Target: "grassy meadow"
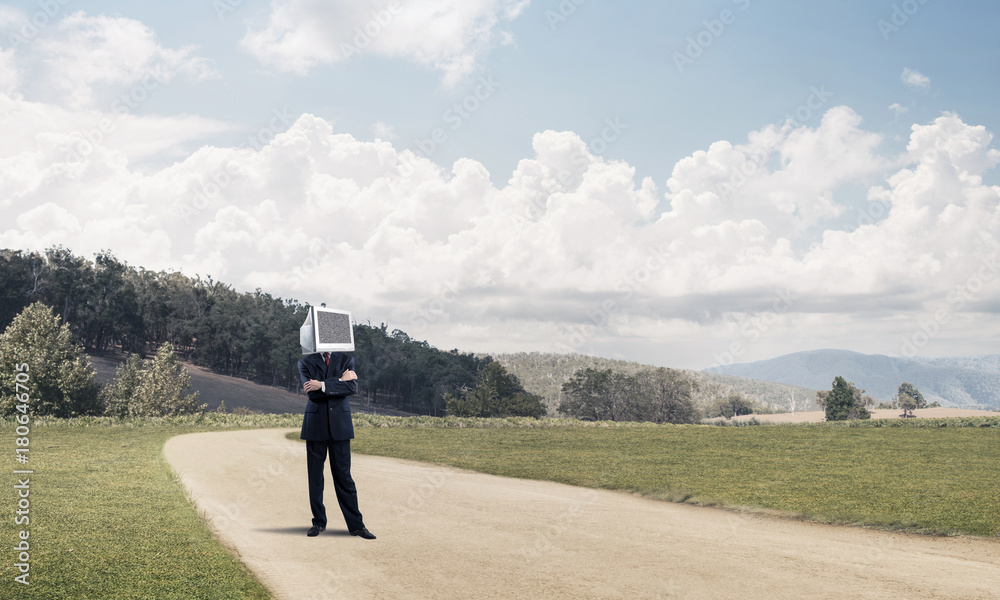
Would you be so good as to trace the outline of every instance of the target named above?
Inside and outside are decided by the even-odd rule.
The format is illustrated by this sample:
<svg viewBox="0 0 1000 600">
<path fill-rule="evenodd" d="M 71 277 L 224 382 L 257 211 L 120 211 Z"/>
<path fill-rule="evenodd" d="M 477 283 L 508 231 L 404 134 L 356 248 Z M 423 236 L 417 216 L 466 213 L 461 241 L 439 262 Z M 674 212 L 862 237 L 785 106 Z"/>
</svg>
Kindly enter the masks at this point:
<svg viewBox="0 0 1000 600">
<path fill-rule="evenodd" d="M 1000 531 L 1000 419 L 973 421 L 950 420 L 897 427 L 820 425 L 741 427 L 689 426 L 573 422 L 569 420 L 416 418 L 355 415 L 357 430 L 353 451 L 447 464 L 489 473 L 640 493 L 667 500 L 732 507 L 755 507 L 802 515 L 813 519 L 923 532 L 996 536 Z M 276 427 L 299 428 L 301 415 L 241 415 L 209 413 L 203 416 L 121 421 L 105 418 L 60 420 L 38 419 L 32 421 L 30 463 L 18 466 L 31 468 L 31 587 L 15 584 L 12 548 L 22 527 L 14 524 L 14 424 L 0 419 L 0 432 L 9 462 L 1 478 L 8 499 L 0 531 L 4 547 L 0 598 L 91 599 L 262 599 L 270 596 L 250 572 L 210 535 L 161 455 L 164 442 L 172 436 L 199 431 Z"/>
<path fill-rule="evenodd" d="M 14 426 L 10 420 L 2 421 L 0 428 L 8 464 L 2 475 L 5 515 L 0 530 L 5 550 L 0 568 L 0 598 L 124 600 L 267 599 L 271 596 L 246 568 L 211 536 L 161 455 L 164 442 L 172 436 L 199 431 L 256 427 L 297 426 L 302 421 L 299 415 L 208 415 L 202 418 L 190 417 L 122 422 L 104 418 L 60 420 L 36 419 L 31 427 L 29 464 L 14 466 Z M 13 523 L 15 468 L 35 470 L 30 476 L 30 524 L 24 526 Z M 30 530 L 30 587 L 15 582 L 13 547 L 19 530 Z"/>
<path fill-rule="evenodd" d="M 503 476 L 549 480 L 574 485 L 627 491 L 665 500 L 734 508 L 766 509 L 822 522 L 852 524 L 915 532 L 991 536 L 1000 535 L 1000 422 L 998 418 L 869 421 L 857 427 L 847 423 L 746 427 L 616 425 L 604 423 L 555 426 L 527 422 L 520 428 L 501 422 L 480 429 L 457 421 L 445 430 L 420 425 L 413 419 L 400 419 L 394 428 L 392 417 L 366 417 L 373 427 L 360 430 L 352 448 L 357 452 L 445 464 Z"/>
</svg>

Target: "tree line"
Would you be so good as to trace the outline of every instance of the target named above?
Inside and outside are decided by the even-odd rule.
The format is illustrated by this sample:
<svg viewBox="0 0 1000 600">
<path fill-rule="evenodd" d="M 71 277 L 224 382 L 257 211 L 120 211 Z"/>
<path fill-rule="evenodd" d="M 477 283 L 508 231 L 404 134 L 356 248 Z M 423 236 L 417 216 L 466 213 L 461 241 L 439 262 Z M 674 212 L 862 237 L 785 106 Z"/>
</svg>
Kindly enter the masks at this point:
<svg viewBox="0 0 1000 600">
<path fill-rule="evenodd" d="M 42 253 L 0 249 L 0 332 L 35 301 L 51 307 L 86 352 L 154 355 L 166 342 L 177 352 L 179 358 L 221 374 L 295 391 L 300 387 L 296 364 L 302 355 L 297 334 L 309 307 L 293 299 L 279 299 L 261 290 L 239 293 L 231 286 L 210 278 L 134 267 L 118 260 L 109 250 L 97 253 L 93 261 L 75 255 L 65 247 L 54 246 Z M 447 394 L 476 386 L 480 370 L 492 359 L 452 350 L 444 352 L 385 325 L 356 324 L 354 329 L 361 400 L 371 406 L 391 407 L 416 413 L 444 415 Z"/>
</svg>

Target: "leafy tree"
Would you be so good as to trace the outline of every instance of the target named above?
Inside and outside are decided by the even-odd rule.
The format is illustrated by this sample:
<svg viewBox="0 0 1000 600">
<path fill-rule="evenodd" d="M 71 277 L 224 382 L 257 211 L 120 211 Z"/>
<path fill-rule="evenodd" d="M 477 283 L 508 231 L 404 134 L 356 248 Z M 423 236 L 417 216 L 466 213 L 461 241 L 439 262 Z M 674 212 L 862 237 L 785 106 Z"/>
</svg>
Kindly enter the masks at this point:
<svg viewBox="0 0 1000 600">
<path fill-rule="evenodd" d="M 912 416 L 912 411 L 919 408 L 923 408 L 927 407 L 927 402 L 914 385 L 908 382 L 903 382 L 899 387 L 894 401 L 897 407 L 904 411 L 903 417 Z"/>
<path fill-rule="evenodd" d="M 690 397 L 697 388 L 697 383 L 680 371 L 663 368 L 645 369 L 632 373 L 617 373 L 610 369 L 585 368 L 577 371 L 562 387 L 563 399 L 559 406 L 560 412 L 576 418 L 588 420 L 637 421 L 651 421 L 661 423 L 696 423 L 699 415 Z"/>
<path fill-rule="evenodd" d="M 902 394 L 897 397 L 897 406 L 903 410 L 903 417 L 905 418 L 914 416 L 913 411 L 918 407 L 915 399 L 907 394 Z"/>
<path fill-rule="evenodd" d="M 39 294 L 46 284 L 44 276 L 46 269 L 45 259 L 38 253 L 25 253 L 20 251 L 4 249 L 0 251 L 0 328 L 4 328 L 26 307 L 32 298 L 40 298 Z"/>
<path fill-rule="evenodd" d="M 134 349 L 141 344 L 144 329 L 138 307 L 136 292 L 132 283 L 128 277 L 129 267 L 124 263 L 119 262 L 109 251 L 103 251 L 95 256 L 92 285 L 86 297 L 87 303 L 83 325 L 86 329 L 88 342 L 91 347 L 100 352 L 113 348 L 116 343 L 121 345 L 123 349 Z"/>
<path fill-rule="evenodd" d="M 546 411 L 540 397 L 525 391 L 516 377 L 509 373 L 499 362 L 489 362 L 480 371 L 476 388 L 460 390 L 455 395 L 449 394 L 446 398 L 446 408 L 448 413 L 456 416 L 487 417 L 528 416 L 538 418 L 544 415 Z"/>
<path fill-rule="evenodd" d="M 906 394 L 912 397 L 915 401 L 917 405 L 917 408 L 927 408 L 927 402 L 923 396 L 914 385 L 908 382 L 903 382 L 898 389 L 898 394 Z"/>
<path fill-rule="evenodd" d="M 60 246 L 55 246 L 46 250 L 46 259 L 49 273 L 47 277 L 48 281 L 45 293 L 45 299 L 60 312 L 63 324 L 76 323 L 77 311 L 80 305 L 84 301 L 88 286 L 93 279 L 93 268 L 87 260 L 81 257 L 74 256 L 71 250 Z"/>
<path fill-rule="evenodd" d="M 754 403 L 738 392 L 733 392 L 722 398 L 717 399 L 709 409 L 709 417 L 716 417 L 720 416 L 730 420 L 735 416 L 754 414 Z"/>
<path fill-rule="evenodd" d="M 497 416 L 523 416 L 527 417 L 540 418 L 545 416 L 547 411 L 542 400 L 541 396 L 527 392 L 522 390 L 506 400 L 504 413 Z"/>
<path fill-rule="evenodd" d="M 95 378 L 96 374 L 83 348 L 74 339 L 68 326 L 60 323 L 60 319 L 51 308 L 40 302 L 35 302 L 23 310 L 0 336 L 0 414 L 9 415 L 15 411 L 18 392 L 15 379 L 19 365 L 27 365 L 30 410 L 33 415 L 63 417 L 100 414 L 102 409 L 99 393 L 100 387 Z"/>
<path fill-rule="evenodd" d="M 859 389 L 853 386 L 853 382 L 851 385 L 853 388 L 855 413 L 858 416 L 851 416 L 851 418 L 869 419 L 871 416 L 870 411 L 874 409 L 876 404 L 876 399 L 866 394 L 864 389 Z"/>
<path fill-rule="evenodd" d="M 864 394 L 864 390 L 859 390 L 852 382 L 848 382 L 840 376 L 836 376 L 831 391 L 823 391 L 817 392 L 817 403 L 826 410 L 826 421 L 835 421 L 853 419 L 871 419 L 871 414 L 867 408 L 874 405 L 874 400 Z"/>
<path fill-rule="evenodd" d="M 695 423 L 701 418 L 692 401 L 692 395 L 697 388 L 697 383 L 679 370 L 662 368 L 646 369 L 624 378 L 623 390 L 629 392 L 621 402 L 625 407 L 629 420 L 642 421 L 650 421 L 658 423 Z"/>
<path fill-rule="evenodd" d="M 562 387 L 563 399 L 559 406 L 559 411 L 567 415 L 584 420 L 615 420 L 615 398 L 613 397 L 616 380 L 614 372 L 610 369 L 585 368 L 576 372 Z"/>
</svg>

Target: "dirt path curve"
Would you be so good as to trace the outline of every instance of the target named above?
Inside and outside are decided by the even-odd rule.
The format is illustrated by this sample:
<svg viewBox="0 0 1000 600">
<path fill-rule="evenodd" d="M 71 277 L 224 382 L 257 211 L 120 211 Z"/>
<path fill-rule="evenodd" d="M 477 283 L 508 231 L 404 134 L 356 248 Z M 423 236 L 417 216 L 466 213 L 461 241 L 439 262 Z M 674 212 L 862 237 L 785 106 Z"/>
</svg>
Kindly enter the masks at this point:
<svg viewBox="0 0 1000 600">
<path fill-rule="evenodd" d="M 288 429 L 186 434 L 169 440 L 163 452 L 214 531 L 266 583 L 276 598 L 301 600 L 334 599 L 622 598 L 733 599 L 1000 599 L 1000 541 L 926 537 L 811 524 L 654 501 L 620 493 L 578 488 L 554 483 L 503 478 L 429 464 L 355 454 L 353 468 L 365 522 L 379 538 L 369 542 L 346 534 L 326 474 L 331 528 L 314 539 L 305 535 L 309 520 L 304 444 L 283 438 Z"/>
</svg>

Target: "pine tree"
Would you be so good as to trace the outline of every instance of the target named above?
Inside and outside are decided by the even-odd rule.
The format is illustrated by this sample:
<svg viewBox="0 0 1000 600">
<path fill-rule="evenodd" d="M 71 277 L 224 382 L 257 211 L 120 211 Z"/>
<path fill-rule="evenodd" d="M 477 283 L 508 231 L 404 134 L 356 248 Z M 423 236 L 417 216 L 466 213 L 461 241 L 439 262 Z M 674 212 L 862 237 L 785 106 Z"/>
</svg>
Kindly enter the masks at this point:
<svg viewBox="0 0 1000 600">
<path fill-rule="evenodd" d="M 165 343 L 160 346 L 154 359 L 148 363 L 133 353 L 119 368 L 113 382 L 106 387 L 103 394 L 107 405 L 106 414 L 119 417 L 171 416 L 204 412 L 208 405 L 196 403 L 198 393 L 186 394 L 190 386 L 190 374 L 178 360 L 171 344 Z"/>
<path fill-rule="evenodd" d="M 853 388 L 842 376 L 838 376 L 834 379 L 832 390 L 826 398 L 826 421 L 833 421 L 846 420 L 852 407 L 854 406 L 854 397 Z"/>
<path fill-rule="evenodd" d="M 105 386 L 102 392 L 105 404 L 105 415 L 126 418 L 129 414 L 129 407 L 133 396 L 140 385 L 141 375 L 144 369 L 144 361 L 136 354 L 130 354 L 126 360 L 117 368 L 115 376 L 112 382 Z"/>
</svg>

